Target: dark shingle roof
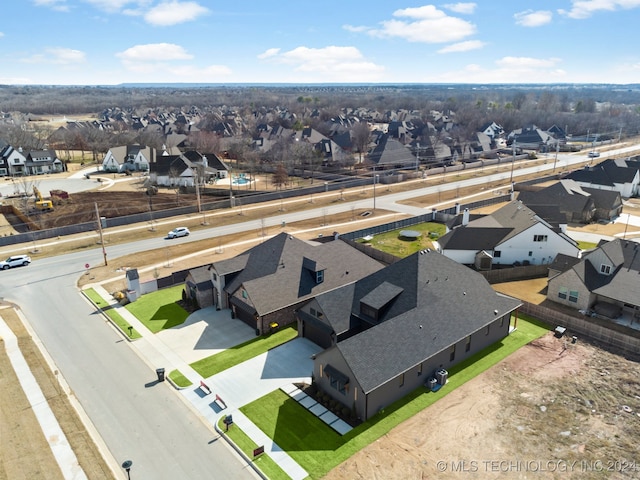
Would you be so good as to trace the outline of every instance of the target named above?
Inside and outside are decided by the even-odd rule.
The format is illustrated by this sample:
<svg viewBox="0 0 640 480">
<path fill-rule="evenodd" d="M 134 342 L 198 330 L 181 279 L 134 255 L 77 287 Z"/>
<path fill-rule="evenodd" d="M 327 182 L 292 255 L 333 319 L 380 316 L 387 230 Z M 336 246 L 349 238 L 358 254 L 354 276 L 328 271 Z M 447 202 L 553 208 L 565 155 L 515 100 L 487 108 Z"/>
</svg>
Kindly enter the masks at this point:
<svg viewBox="0 0 640 480">
<path fill-rule="evenodd" d="M 344 288 L 327 293 L 317 298 L 328 318 L 335 312 L 338 316 L 337 325 L 344 324 L 348 312 L 343 310 L 346 304 L 346 297 L 350 299 L 350 317 L 356 318 L 363 315 L 360 311 L 360 301 L 381 287 L 383 292 L 396 294 L 385 296 L 390 303 L 385 304 L 377 325 L 337 344 L 339 350 L 364 391 L 369 392 L 405 371 L 494 321 L 496 317 L 512 311 L 521 304 L 518 300 L 496 293 L 481 275 L 436 252 L 426 252 L 415 254 L 397 262 Z"/>
<path fill-rule="evenodd" d="M 285 233 L 281 233 L 248 251 L 245 267 L 224 289 L 229 292 L 234 292 L 241 286 L 246 290 L 258 315 L 264 315 L 311 298 L 319 294 L 345 285 L 381 269 L 382 265 L 365 254 L 361 253 L 342 241 L 333 241 L 315 246 Z M 316 268 L 322 268 L 324 271 L 323 282 L 316 283 Z"/>
<path fill-rule="evenodd" d="M 504 240 L 511 232 L 512 228 L 485 228 L 461 227 L 453 230 L 438 239 L 438 243 L 443 249 L 456 250 L 491 250 Z"/>
</svg>

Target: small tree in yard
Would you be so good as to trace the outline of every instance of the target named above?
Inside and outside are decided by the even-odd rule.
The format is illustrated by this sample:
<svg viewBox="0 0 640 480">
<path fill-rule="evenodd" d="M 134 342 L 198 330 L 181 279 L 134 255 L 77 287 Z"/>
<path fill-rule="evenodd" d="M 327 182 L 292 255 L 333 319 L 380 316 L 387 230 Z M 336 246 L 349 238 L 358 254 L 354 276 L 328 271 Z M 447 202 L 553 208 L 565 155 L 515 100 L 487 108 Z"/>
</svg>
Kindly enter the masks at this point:
<svg viewBox="0 0 640 480">
<path fill-rule="evenodd" d="M 276 188 L 280 188 L 287 183 L 288 178 L 288 174 L 283 164 L 278 164 L 275 171 L 273 175 L 272 182 L 276 187 Z"/>
</svg>

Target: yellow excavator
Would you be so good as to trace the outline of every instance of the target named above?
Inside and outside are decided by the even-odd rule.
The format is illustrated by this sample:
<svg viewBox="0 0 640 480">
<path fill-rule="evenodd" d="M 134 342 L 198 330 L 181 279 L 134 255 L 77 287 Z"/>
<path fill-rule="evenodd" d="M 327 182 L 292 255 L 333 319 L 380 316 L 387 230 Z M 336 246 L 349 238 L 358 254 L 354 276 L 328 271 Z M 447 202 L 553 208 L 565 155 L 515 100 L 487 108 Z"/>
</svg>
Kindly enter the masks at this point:
<svg viewBox="0 0 640 480">
<path fill-rule="evenodd" d="M 33 191 L 35 198 L 35 204 L 37 209 L 44 212 L 53 210 L 53 201 L 44 199 L 40 191 L 34 185 Z"/>
</svg>

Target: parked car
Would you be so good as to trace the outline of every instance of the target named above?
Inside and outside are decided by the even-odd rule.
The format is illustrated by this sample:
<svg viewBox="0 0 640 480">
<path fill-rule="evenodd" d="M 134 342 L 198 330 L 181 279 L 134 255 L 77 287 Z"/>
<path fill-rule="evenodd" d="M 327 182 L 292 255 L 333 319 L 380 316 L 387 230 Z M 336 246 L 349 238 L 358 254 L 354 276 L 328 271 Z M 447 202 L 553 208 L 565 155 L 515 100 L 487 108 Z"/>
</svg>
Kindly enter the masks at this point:
<svg viewBox="0 0 640 480">
<path fill-rule="evenodd" d="M 171 239 L 175 238 L 188 236 L 190 233 L 189 229 L 186 227 L 177 227 L 172 230 L 167 234 L 167 238 Z"/>
<path fill-rule="evenodd" d="M 3 261 L 0 261 L 0 268 L 4 270 L 15 267 L 22 266 L 28 266 L 31 262 L 31 258 L 27 255 L 15 255 L 10 257 Z"/>
<path fill-rule="evenodd" d="M 595 158 L 600 156 L 600 152 L 595 151 L 591 151 L 588 153 L 588 157 L 591 158 Z"/>
</svg>

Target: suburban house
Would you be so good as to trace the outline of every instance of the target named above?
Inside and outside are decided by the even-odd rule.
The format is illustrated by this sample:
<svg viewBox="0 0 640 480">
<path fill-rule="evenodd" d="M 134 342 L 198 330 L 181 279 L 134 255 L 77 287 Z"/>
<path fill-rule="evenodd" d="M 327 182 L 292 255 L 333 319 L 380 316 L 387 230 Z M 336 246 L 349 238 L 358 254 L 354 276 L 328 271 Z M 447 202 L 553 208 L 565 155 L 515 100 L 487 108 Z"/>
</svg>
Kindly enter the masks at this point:
<svg viewBox="0 0 640 480">
<path fill-rule="evenodd" d="M 156 150 L 150 147 L 135 144 L 131 145 L 113 147 L 107 152 L 102 162 L 102 170 L 106 172 L 115 173 L 140 171 L 145 172 L 149 170 L 149 164 L 155 162 L 156 154 Z"/>
<path fill-rule="evenodd" d="M 28 152 L 25 158 L 24 171 L 26 175 L 36 175 L 62 172 L 65 168 L 63 163 L 57 156 L 56 151 L 49 149 L 45 150 L 32 150 Z"/>
<path fill-rule="evenodd" d="M 511 201 L 493 213 L 472 220 L 468 210 L 463 211 L 461 224 L 448 232 L 434 243 L 435 248 L 444 255 L 461 264 L 472 265 L 479 269 L 489 269 L 496 265 L 535 265 L 551 263 L 558 253 L 578 257 L 580 252 L 576 242 L 566 235 L 561 228 L 552 226 L 520 201 Z"/>
<path fill-rule="evenodd" d="M 449 369 L 509 334 L 511 314 L 522 304 L 517 300 L 495 292 L 482 276 L 434 251 L 421 251 L 347 285 L 320 294 L 297 310 L 299 335 L 310 339 L 326 349 L 315 355 L 313 377 L 318 387 L 365 421 L 392 403 L 427 383 L 439 371 Z"/>
<path fill-rule="evenodd" d="M 27 175 L 25 167 L 26 163 L 26 158 L 21 148 L 16 149 L 7 143 L 0 141 L 0 176 L 18 176 Z"/>
<path fill-rule="evenodd" d="M 567 174 L 565 178 L 573 180 L 584 187 L 606 190 L 617 191 L 624 198 L 629 198 L 638 195 L 640 187 L 640 171 L 636 165 L 636 162 L 629 162 L 630 167 L 624 159 L 615 160 L 610 159 L 593 166 L 588 166 L 583 169 L 574 171 Z"/>
<path fill-rule="evenodd" d="M 368 163 L 372 164 L 375 170 L 379 170 L 406 167 L 416 167 L 419 161 L 412 153 L 409 148 L 397 140 L 393 138 L 388 134 L 380 134 L 378 138 L 375 146 L 368 156 Z"/>
<path fill-rule="evenodd" d="M 612 319 L 627 317 L 630 325 L 640 323 L 640 243 L 622 239 L 616 239 L 608 242 L 604 241 L 595 249 L 585 254 L 578 263 L 566 262 L 566 269 L 556 263 L 556 270 L 560 272 L 548 279 L 547 298 L 551 301 L 583 311 L 593 311 L 597 314 Z"/>
<path fill-rule="evenodd" d="M 235 257 L 191 270 L 185 282 L 185 291 L 189 298 L 197 298 L 200 307 L 214 305 L 220 309 L 231 308 L 233 317 L 241 320 L 256 329 L 257 335 L 269 332 L 273 325 L 282 326 L 296 322 L 295 312 L 301 305 L 318 295 L 356 281 L 363 277 L 381 269 L 383 265 L 342 241 L 332 241 L 316 245 L 300 240 L 286 233 L 281 233 Z"/>
<path fill-rule="evenodd" d="M 532 125 L 527 127 L 515 130 L 509 133 L 508 138 L 509 145 L 517 145 L 518 148 L 525 149 L 530 149 L 543 152 L 547 152 L 556 149 L 558 142 L 551 134 L 534 125 Z"/>
<path fill-rule="evenodd" d="M 204 155 L 195 151 L 189 151 L 176 155 L 162 155 L 157 157 L 155 161 L 149 165 L 149 175 L 151 182 L 159 186 L 176 187 L 194 187 L 196 182 L 200 185 L 210 182 L 213 178 L 221 178 L 226 177 L 228 171 L 226 165 L 214 154 L 208 154 Z M 224 170 L 219 170 L 209 165 L 209 157 L 213 158 L 215 164 Z"/>
<path fill-rule="evenodd" d="M 556 206 L 564 217 L 566 223 L 588 223 L 598 220 L 605 220 L 609 221 L 618 216 L 622 210 L 622 200 L 619 192 L 614 190 L 603 190 L 585 187 L 570 179 L 564 179 L 552 185 L 535 191 L 521 191 L 518 196 L 518 200 L 533 210 L 539 213 L 536 207 L 543 206 Z"/>
</svg>

